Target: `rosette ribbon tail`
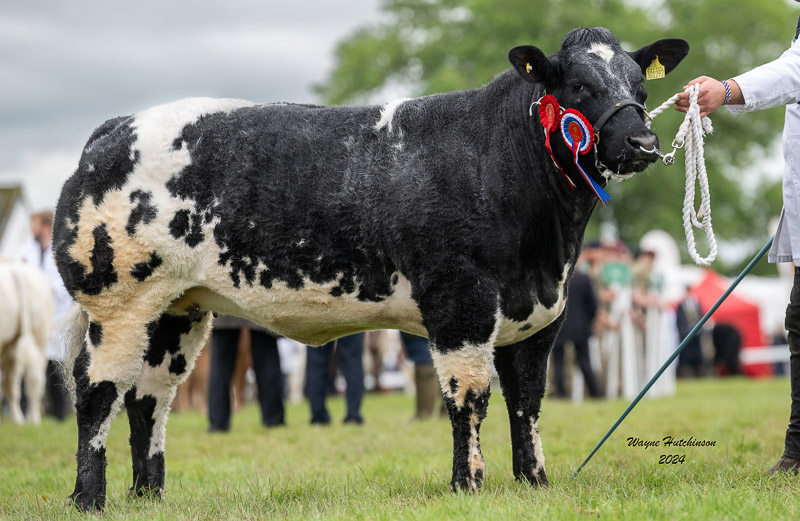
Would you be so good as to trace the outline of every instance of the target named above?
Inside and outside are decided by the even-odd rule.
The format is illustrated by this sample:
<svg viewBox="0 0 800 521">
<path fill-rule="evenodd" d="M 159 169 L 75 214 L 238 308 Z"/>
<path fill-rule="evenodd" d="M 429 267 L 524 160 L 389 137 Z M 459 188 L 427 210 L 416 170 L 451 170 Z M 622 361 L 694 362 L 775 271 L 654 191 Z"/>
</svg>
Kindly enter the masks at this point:
<svg viewBox="0 0 800 521">
<path fill-rule="evenodd" d="M 545 145 L 555 166 L 559 169 L 564 178 L 568 183 L 571 189 L 574 190 L 576 185 L 566 173 L 558 162 L 551 147 L 550 140 L 550 130 L 545 127 Z"/>
<path fill-rule="evenodd" d="M 606 206 L 608 201 L 611 197 L 592 177 L 591 178 L 581 165 L 579 161 L 580 148 L 580 144 L 577 140 L 573 142 L 572 150 L 575 164 L 581 175 L 603 205 Z"/>
</svg>

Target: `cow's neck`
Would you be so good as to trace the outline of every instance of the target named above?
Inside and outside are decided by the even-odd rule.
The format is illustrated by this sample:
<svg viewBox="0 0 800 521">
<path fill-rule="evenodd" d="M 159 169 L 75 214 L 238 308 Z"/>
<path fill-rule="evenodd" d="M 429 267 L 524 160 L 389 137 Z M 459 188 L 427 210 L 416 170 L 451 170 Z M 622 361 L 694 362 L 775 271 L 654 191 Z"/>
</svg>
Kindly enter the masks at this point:
<svg viewBox="0 0 800 521">
<path fill-rule="evenodd" d="M 487 105 L 498 107 L 494 112 L 494 129 L 502 129 L 492 135 L 504 152 L 497 161 L 504 183 L 508 184 L 504 193 L 508 194 L 509 202 L 520 215 L 520 231 L 523 247 L 538 250 L 548 248 L 555 264 L 567 262 L 573 265 L 579 251 L 585 229 L 597 201 L 594 194 L 585 183 L 579 182 L 580 177 L 574 165 L 563 165 L 564 169 L 577 185 L 573 191 L 550 158 L 545 146 L 544 132 L 536 111 L 529 115 L 530 104 L 544 94 L 544 88 L 523 81 L 511 70 L 499 76 L 484 89 L 489 99 Z"/>
</svg>

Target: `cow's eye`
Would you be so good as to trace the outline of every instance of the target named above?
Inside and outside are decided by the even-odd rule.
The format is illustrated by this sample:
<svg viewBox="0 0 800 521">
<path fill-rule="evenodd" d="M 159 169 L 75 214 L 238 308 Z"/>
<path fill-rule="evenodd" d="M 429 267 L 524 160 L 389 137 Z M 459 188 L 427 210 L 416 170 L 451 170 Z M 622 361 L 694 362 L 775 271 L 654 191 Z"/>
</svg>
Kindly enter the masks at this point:
<svg viewBox="0 0 800 521">
<path fill-rule="evenodd" d="M 578 92 L 582 92 L 584 89 L 584 85 L 580 83 L 576 83 L 572 85 L 572 90 L 577 93 Z"/>
</svg>

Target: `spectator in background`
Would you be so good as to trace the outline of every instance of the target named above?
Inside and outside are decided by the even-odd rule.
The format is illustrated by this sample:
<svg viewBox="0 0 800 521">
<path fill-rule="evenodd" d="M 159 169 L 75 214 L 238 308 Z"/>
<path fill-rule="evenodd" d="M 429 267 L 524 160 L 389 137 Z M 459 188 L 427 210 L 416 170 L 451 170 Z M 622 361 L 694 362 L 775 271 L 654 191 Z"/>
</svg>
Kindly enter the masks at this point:
<svg viewBox="0 0 800 521">
<path fill-rule="evenodd" d="M 740 354 L 742 342 L 741 334 L 733 325 L 727 324 L 716 324 L 712 331 L 712 339 L 714 347 L 714 368 L 717 376 L 733 376 L 741 374 L 740 363 Z"/>
<path fill-rule="evenodd" d="M 695 296 L 691 293 L 690 288 L 687 288 L 687 294 L 683 301 L 679 304 L 676 310 L 676 323 L 680 340 L 683 341 L 703 316 L 699 302 Z M 677 372 L 677 377 L 702 376 L 704 369 L 704 362 L 700 340 L 700 336 L 696 335 L 686 346 L 679 356 Z"/>
<path fill-rule="evenodd" d="M 416 392 L 415 401 L 415 413 L 411 420 L 418 420 L 432 418 L 437 411 L 437 405 L 439 410 L 439 415 L 448 416 L 444 404 L 440 385 L 430 352 L 427 339 L 404 332 L 400 332 L 407 356 L 414 364 L 414 379 Z"/>
<path fill-rule="evenodd" d="M 632 298 L 634 317 L 634 321 L 637 328 L 644 333 L 646 329 L 646 320 L 647 308 L 658 307 L 662 304 L 657 294 L 660 284 L 653 272 L 653 268 L 655 259 L 655 253 L 650 251 L 641 250 L 636 252 L 632 269 L 633 280 L 632 281 Z"/>
<path fill-rule="evenodd" d="M 268 427 L 285 425 L 283 398 L 283 384 L 277 340 L 265 329 L 244 319 L 222 315 L 215 319 L 211 341 L 211 363 L 209 381 L 209 432 L 227 432 L 230 428 L 231 404 L 230 387 L 238 352 L 239 340 L 242 328 L 249 328 L 251 333 L 251 351 L 257 389 L 257 395 L 261 410 L 262 424 Z"/>
<path fill-rule="evenodd" d="M 325 404 L 325 401 L 331 381 L 331 364 L 335 350 L 338 356 L 342 373 L 344 377 L 346 386 L 345 391 L 346 413 L 343 423 L 363 424 L 364 420 L 360 413 L 360 409 L 364 392 L 364 370 L 363 365 L 364 333 L 356 333 L 318 347 L 307 346 L 306 376 L 307 394 L 311 409 L 311 424 L 326 425 L 330 423 L 330 416 Z"/>
<path fill-rule="evenodd" d="M 567 342 L 571 342 L 575 347 L 576 357 L 581 370 L 590 396 L 598 399 L 602 394 L 596 381 L 591 364 L 588 341 L 592 334 L 593 323 L 598 308 L 597 301 L 590 278 L 586 273 L 576 269 L 570 279 L 565 312 L 565 320 L 558 334 L 551 353 L 556 393 L 558 397 L 566 398 L 567 394 L 564 381 L 564 347 Z M 578 260 L 579 265 L 582 259 Z"/>
<path fill-rule="evenodd" d="M 22 252 L 20 259 L 27 264 L 39 267 L 44 273 L 50 283 L 54 298 L 53 331 L 46 350 L 48 361 L 46 373 L 44 408 L 45 415 L 51 416 L 62 422 L 70 414 L 72 407 L 60 367 L 60 362 L 64 361 L 66 354 L 60 339 L 60 332 L 57 326 L 73 304 L 72 299 L 66 289 L 54 261 L 52 247 L 53 212 L 48 210 L 34 214 L 31 219 L 31 226 L 34 239 Z"/>
</svg>

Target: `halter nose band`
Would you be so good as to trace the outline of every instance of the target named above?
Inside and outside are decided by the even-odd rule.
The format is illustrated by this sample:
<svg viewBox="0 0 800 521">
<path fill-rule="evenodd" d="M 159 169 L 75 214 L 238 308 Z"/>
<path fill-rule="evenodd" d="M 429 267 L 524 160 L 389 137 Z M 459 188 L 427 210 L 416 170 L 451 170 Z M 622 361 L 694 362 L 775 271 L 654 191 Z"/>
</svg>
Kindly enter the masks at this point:
<svg viewBox="0 0 800 521">
<path fill-rule="evenodd" d="M 602 114 L 594 124 L 595 132 L 599 132 L 602 128 L 615 113 L 627 106 L 633 106 L 642 111 L 642 113 L 649 117 L 646 107 L 639 103 L 631 99 L 625 99 L 616 103 Z"/>
</svg>

